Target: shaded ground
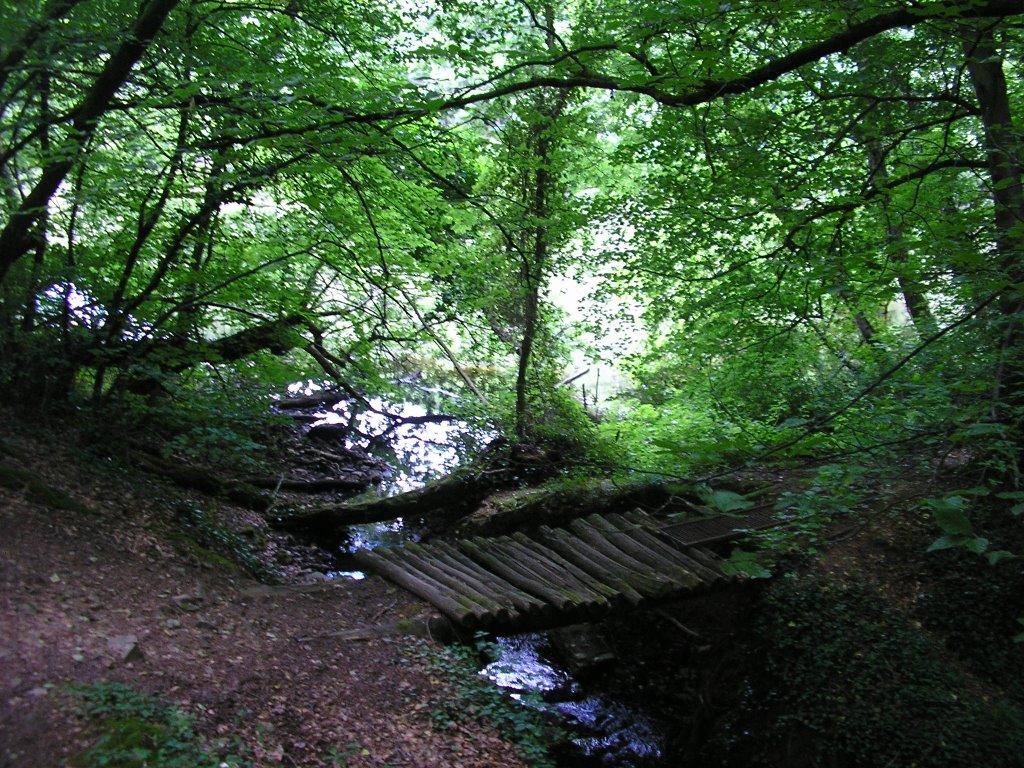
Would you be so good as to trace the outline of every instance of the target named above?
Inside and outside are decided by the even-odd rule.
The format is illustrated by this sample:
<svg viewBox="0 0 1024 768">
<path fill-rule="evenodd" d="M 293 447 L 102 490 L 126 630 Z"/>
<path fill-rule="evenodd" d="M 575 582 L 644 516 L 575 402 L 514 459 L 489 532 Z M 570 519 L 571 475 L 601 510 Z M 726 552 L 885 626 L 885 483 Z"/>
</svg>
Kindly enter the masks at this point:
<svg viewBox="0 0 1024 768">
<path fill-rule="evenodd" d="M 221 756 L 236 755 L 253 765 L 444 766 L 521 766 L 507 743 L 471 721 L 439 732 L 431 725 L 432 702 L 443 700 L 450 682 L 409 651 L 416 641 L 398 636 L 351 640 L 338 636 L 339 632 L 416 618 L 426 609 L 412 597 L 378 579 L 301 584 L 314 579 L 301 566 L 302 552 L 283 551 L 287 542 L 270 536 L 243 511 L 196 498 L 219 521 L 259 544 L 253 550 L 284 563 L 289 584 L 269 588 L 230 570 L 209 551 L 176 533 L 181 527 L 170 499 L 181 494 L 155 482 L 124 476 L 55 447 L 54 438 L 5 436 L 3 463 L 33 473 L 43 484 L 64 490 L 90 511 L 60 510 L 61 500 L 41 499 L 37 484 L 9 480 L 0 489 L 0 766 L 57 766 L 90 744 L 95 735 L 70 711 L 64 689 L 68 682 L 118 681 L 176 704 L 196 718 L 196 729 Z"/>
</svg>

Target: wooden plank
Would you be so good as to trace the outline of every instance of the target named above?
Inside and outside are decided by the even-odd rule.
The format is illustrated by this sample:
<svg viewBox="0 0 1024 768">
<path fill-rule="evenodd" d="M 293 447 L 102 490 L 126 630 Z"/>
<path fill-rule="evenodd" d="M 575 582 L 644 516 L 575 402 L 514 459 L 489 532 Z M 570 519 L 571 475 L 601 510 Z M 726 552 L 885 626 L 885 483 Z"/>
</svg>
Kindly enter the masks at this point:
<svg viewBox="0 0 1024 768">
<path fill-rule="evenodd" d="M 489 551 L 474 540 L 465 539 L 459 541 L 459 546 L 468 556 L 524 591 L 537 596 L 550 603 L 560 610 L 565 610 L 574 606 L 571 597 L 564 595 L 558 590 L 539 580 L 532 575 L 524 572 L 518 567 L 503 557 Z"/>
<path fill-rule="evenodd" d="M 662 585 L 650 596 L 660 596 L 672 591 L 677 590 L 683 586 L 683 582 L 677 582 L 671 575 L 660 572 L 650 564 L 636 558 L 617 546 L 601 531 L 585 519 L 576 519 L 570 525 L 571 531 L 611 560 L 620 564 L 626 572 L 638 577 L 642 577 Z"/>
<path fill-rule="evenodd" d="M 630 520 L 620 515 L 607 515 L 608 520 L 642 544 L 684 568 L 692 570 L 705 581 L 715 581 L 722 576 L 714 569 L 710 569 L 703 564 L 686 555 L 678 542 L 670 537 L 663 536 L 658 528 L 648 524 L 655 522 L 646 515 L 638 519 Z"/>
<path fill-rule="evenodd" d="M 721 575 L 720 566 L 724 559 L 720 557 L 713 552 L 703 547 L 695 546 L 689 547 L 685 550 L 687 555 L 702 563 L 707 568 Z"/>
<path fill-rule="evenodd" d="M 616 588 L 605 583 L 580 568 L 543 543 L 530 538 L 520 532 L 512 533 L 512 538 L 527 549 L 536 553 L 541 557 L 549 561 L 556 567 L 570 574 L 583 585 L 592 591 L 610 600 L 621 599 L 622 595 Z"/>
<path fill-rule="evenodd" d="M 387 561 L 417 580 L 426 584 L 434 589 L 437 594 L 446 596 L 450 600 L 466 608 L 474 617 L 477 626 L 494 617 L 491 607 L 470 598 L 444 581 L 439 580 L 433 575 L 422 570 L 407 558 L 408 553 L 404 553 L 398 548 L 380 548 L 376 551 Z"/>
<path fill-rule="evenodd" d="M 706 583 L 711 584 L 723 578 L 719 570 L 701 561 L 696 559 L 667 541 L 663 540 L 656 530 L 649 529 L 632 515 L 624 520 L 626 526 L 633 526 L 630 530 L 630 535 L 654 549 L 672 558 L 688 569 L 692 570 Z M 609 516 L 614 522 L 616 516 Z"/>
<path fill-rule="evenodd" d="M 625 531 L 619 529 L 604 517 L 597 515 L 587 517 L 587 522 L 598 530 L 619 548 L 631 556 L 659 572 L 670 576 L 682 588 L 692 588 L 701 582 L 700 577 L 692 571 L 660 554 L 654 549 L 645 545 Z"/>
<path fill-rule="evenodd" d="M 411 542 L 402 547 L 400 557 L 405 563 L 450 589 L 453 595 L 457 595 L 480 606 L 486 613 L 480 616 L 482 623 L 507 622 L 513 619 L 514 607 L 495 599 L 490 595 L 477 589 L 475 584 L 448 570 L 434 557 L 432 552 L 420 545 Z"/>
</svg>

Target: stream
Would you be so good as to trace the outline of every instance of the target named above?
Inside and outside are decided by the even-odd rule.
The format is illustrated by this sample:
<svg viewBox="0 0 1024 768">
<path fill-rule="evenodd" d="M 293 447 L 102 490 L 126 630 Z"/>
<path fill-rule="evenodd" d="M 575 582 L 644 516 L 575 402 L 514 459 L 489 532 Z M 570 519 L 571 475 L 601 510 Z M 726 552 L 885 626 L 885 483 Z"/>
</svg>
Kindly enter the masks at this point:
<svg viewBox="0 0 1024 768">
<path fill-rule="evenodd" d="M 490 646 L 497 658 L 481 666 L 480 672 L 524 706 L 541 708 L 578 735 L 571 746 L 558 756 L 560 767 L 603 766 L 610 768 L 661 768 L 667 765 L 665 753 L 668 725 L 640 705 L 624 703 L 596 674 L 576 680 L 561 659 L 549 633 L 531 633 L 494 639 Z M 494 434 L 454 419 L 442 422 L 408 423 L 392 429 L 381 411 L 416 418 L 428 415 L 424 406 L 408 402 L 396 403 L 378 399 L 369 401 L 370 409 L 354 410 L 348 401 L 318 412 L 316 424 L 335 423 L 352 425 L 351 438 L 346 447 L 362 449 L 387 462 L 391 469 L 377 492 L 384 496 L 419 488 L 426 482 L 454 470 L 465 457 L 492 439 Z M 349 568 L 350 555 L 358 549 L 398 545 L 417 538 L 400 520 L 389 522 L 354 525 L 335 556 L 340 568 L 327 574 L 330 579 L 363 579 L 364 572 Z"/>
</svg>

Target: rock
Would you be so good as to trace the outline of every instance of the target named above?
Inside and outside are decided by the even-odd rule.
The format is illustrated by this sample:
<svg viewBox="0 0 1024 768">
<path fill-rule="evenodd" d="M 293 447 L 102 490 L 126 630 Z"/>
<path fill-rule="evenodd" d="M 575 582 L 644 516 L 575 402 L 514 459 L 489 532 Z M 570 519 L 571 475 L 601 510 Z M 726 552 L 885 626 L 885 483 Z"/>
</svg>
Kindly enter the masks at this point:
<svg viewBox="0 0 1024 768">
<path fill-rule="evenodd" d="M 182 625 L 181 621 L 174 618 L 170 618 L 165 621 L 165 626 L 169 629 L 179 629 Z"/>
<path fill-rule="evenodd" d="M 145 660 L 145 656 L 138 644 L 138 640 L 137 636 L 129 634 L 112 637 L 108 639 L 108 648 L 111 653 L 118 661 L 126 663 Z"/>
<path fill-rule="evenodd" d="M 180 594 L 172 598 L 172 602 L 181 610 L 189 612 L 194 612 L 201 609 L 204 598 L 200 595 L 196 595 Z"/>
</svg>

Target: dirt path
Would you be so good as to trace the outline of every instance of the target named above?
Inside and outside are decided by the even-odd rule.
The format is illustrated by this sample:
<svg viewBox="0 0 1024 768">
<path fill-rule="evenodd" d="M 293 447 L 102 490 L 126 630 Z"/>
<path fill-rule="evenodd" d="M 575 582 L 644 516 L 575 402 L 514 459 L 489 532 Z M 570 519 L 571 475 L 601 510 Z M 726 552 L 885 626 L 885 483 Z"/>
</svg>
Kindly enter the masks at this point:
<svg viewBox="0 0 1024 768">
<path fill-rule="evenodd" d="M 235 754 L 254 766 L 522 766 L 509 745 L 485 729 L 466 725 L 440 731 L 431 726 L 431 702 L 444 700 L 449 682 L 410 651 L 418 641 L 396 635 L 362 640 L 342 640 L 338 632 L 420 617 L 426 607 L 378 579 L 267 588 L 196 557 L 170 537 L 173 515 L 159 498 L 170 491 L 154 484 L 95 470 L 95 458 L 82 463 L 36 440 L 17 438 L 4 444 L 18 449 L 0 461 L 30 472 L 88 506 L 88 514 L 44 505 L 28 485 L 0 487 L 0 766 L 58 766 L 89 745 L 94 736 L 68 709 L 64 687 L 70 682 L 117 681 L 173 702 L 196 718 L 196 730 L 223 755 Z"/>
</svg>

